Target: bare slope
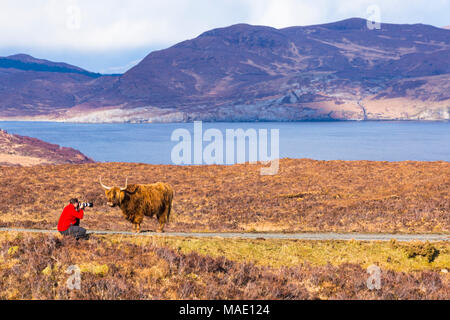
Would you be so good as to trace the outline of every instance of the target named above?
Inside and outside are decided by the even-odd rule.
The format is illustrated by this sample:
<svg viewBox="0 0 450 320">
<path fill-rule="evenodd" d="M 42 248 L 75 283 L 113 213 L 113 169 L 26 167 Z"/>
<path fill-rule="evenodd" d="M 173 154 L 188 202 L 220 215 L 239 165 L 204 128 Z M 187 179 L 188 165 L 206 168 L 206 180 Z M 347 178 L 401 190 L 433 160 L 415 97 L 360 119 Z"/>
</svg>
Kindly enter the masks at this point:
<svg viewBox="0 0 450 320">
<path fill-rule="evenodd" d="M 76 67 L 45 62 L 45 69 L 33 59 L 20 56 L 22 68 L 7 68 L 0 63 L 0 118 L 36 118 L 63 121 L 108 122 L 157 122 L 203 120 L 239 121 L 270 120 L 286 121 L 299 120 L 380 120 L 384 119 L 415 120 L 438 120 L 449 119 L 450 95 L 450 30 L 421 24 L 382 24 L 380 29 L 368 30 L 366 20 L 355 18 L 333 23 L 309 26 L 300 26 L 281 29 L 243 24 L 207 31 L 196 38 L 184 41 L 166 49 L 152 52 L 137 65 L 121 76 L 101 76 L 84 71 Z M 31 71 L 22 66 L 31 61 L 35 64 Z"/>
<path fill-rule="evenodd" d="M 94 162 L 93 160 L 87 157 L 75 149 L 65 147 L 61 147 L 57 145 L 48 143 L 38 139 L 24 136 L 10 134 L 5 131 L 0 129 L 0 165 L 27 166 L 42 164 L 57 164 L 70 163 L 77 164 Z"/>
</svg>

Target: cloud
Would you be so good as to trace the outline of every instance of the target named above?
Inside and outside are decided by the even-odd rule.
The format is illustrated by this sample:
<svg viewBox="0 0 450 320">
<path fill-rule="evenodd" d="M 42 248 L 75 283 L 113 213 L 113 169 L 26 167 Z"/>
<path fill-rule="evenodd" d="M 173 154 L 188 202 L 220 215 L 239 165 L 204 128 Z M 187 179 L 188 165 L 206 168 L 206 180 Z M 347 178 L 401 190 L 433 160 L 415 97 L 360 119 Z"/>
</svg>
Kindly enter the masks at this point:
<svg viewBox="0 0 450 320">
<path fill-rule="evenodd" d="M 117 49 L 125 46 L 130 47 L 139 47 L 158 44 L 166 45 L 194 37 L 210 28 L 241 22 L 247 18 L 241 14 L 239 1 L 225 1 L 216 6 L 216 1 L 204 0 L 169 0 L 163 1 L 133 0 L 126 1 L 112 0 L 43 0 L 39 1 L 31 0 L 2 0 L 0 6 L 0 28 L 5 31 L 0 34 L 0 46 L 21 47 L 28 45 L 52 48 L 60 47 L 77 49 L 94 50 Z"/>
<path fill-rule="evenodd" d="M 275 27 L 280 28 L 292 26 L 318 24 L 337 21 L 353 17 L 369 18 L 369 14 L 366 10 L 371 6 L 378 6 L 381 16 L 381 22 L 392 23 L 425 23 L 440 26 L 450 24 L 446 13 L 450 11 L 450 0 L 444 0 L 431 1 L 425 0 L 342 0 L 338 1 L 328 0 L 313 0 L 309 1 L 299 0 L 246 0 L 251 7 L 249 20 L 255 24 L 269 25 Z"/>
<path fill-rule="evenodd" d="M 253 24 L 266 25 L 278 28 L 281 28 L 298 25 L 308 25 L 317 23 L 323 20 L 327 13 L 328 8 L 326 6 L 322 7 L 317 5 L 316 2 L 310 1 L 285 0 L 281 1 L 266 1 L 251 1 L 252 8 L 250 20 Z"/>
<path fill-rule="evenodd" d="M 299 0 L 132 0 L 125 1 L 120 0 L 1 0 L 0 5 L 0 47 L 33 47 L 46 48 L 50 50 L 63 49 L 94 52 L 102 52 L 124 48 L 159 47 L 163 48 L 186 39 L 192 38 L 207 30 L 242 22 L 261 25 L 267 25 L 279 28 L 295 25 L 305 25 L 329 22 L 356 16 L 365 17 L 367 7 L 374 4 L 380 7 L 382 21 L 405 23 L 423 22 L 440 26 L 450 24 L 446 16 L 450 9 L 450 0 L 439 0 L 431 3 L 427 0 L 412 0 L 408 1 L 392 0 L 313 0 L 309 1 Z"/>
</svg>

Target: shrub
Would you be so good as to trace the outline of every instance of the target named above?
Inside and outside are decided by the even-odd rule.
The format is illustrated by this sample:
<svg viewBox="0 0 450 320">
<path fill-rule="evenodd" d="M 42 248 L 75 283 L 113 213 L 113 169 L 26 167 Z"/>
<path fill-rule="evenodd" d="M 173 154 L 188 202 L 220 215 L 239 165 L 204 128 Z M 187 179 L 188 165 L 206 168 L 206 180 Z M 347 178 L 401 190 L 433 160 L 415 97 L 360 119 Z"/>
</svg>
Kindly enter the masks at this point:
<svg viewBox="0 0 450 320">
<path fill-rule="evenodd" d="M 420 244 L 411 245 L 407 247 L 406 251 L 408 258 L 413 258 L 417 256 L 422 256 L 426 257 L 428 262 L 430 263 L 434 261 L 435 259 L 439 254 L 439 250 L 434 247 L 431 243 L 427 242 L 425 244 L 419 243 Z"/>
</svg>

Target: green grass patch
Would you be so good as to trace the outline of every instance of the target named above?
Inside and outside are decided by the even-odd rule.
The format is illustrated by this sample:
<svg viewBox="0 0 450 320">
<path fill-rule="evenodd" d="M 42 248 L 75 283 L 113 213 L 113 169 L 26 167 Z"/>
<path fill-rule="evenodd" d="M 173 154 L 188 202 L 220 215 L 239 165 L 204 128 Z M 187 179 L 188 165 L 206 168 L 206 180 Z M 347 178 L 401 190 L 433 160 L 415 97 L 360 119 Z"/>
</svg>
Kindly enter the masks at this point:
<svg viewBox="0 0 450 320">
<path fill-rule="evenodd" d="M 197 238 L 125 237 L 112 237 L 112 241 L 129 241 L 143 245 L 149 244 L 164 245 L 178 250 L 183 253 L 197 252 L 202 255 L 216 257 L 223 256 L 231 260 L 242 262 L 246 261 L 261 265 L 269 266 L 277 268 L 283 266 L 293 266 L 303 263 L 319 266 L 329 264 L 337 266 L 346 263 L 356 263 L 365 268 L 374 263 L 384 269 L 404 272 L 426 270 L 439 270 L 450 267 L 450 257 L 449 242 L 444 242 L 422 243 L 423 242 L 371 241 L 314 241 L 292 240 L 258 240 Z M 430 262 L 429 251 L 433 253 L 433 258 Z"/>
</svg>

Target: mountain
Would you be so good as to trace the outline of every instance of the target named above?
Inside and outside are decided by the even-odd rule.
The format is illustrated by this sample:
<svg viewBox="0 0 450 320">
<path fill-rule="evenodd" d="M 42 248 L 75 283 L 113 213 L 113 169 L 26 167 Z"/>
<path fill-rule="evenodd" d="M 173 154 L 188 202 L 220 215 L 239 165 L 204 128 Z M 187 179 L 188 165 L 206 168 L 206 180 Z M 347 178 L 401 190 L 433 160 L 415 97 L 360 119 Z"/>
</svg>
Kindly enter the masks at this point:
<svg viewBox="0 0 450 320">
<path fill-rule="evenodd" d="M 25 74 L 34 73 L 33 84 L 37 81 L 37 73 L 48 78 L 52 72 L 65 80 L 65 84 L 49 82 L 47 88 L 56 90 L 47 95 L 37 91 L 29 92 L 28 82 L 15 92 L 0 92 L 0 117 L 30 114 L 38 108 L 41 118 L 63 121 L 103 122 L 153 122 L 201 120 L 212 121 L 373 120 L 395 119 L 404 120 L 436 120 L 449 119 L 450 103 L 450 30 L 421 24 L 382 24 L 380 29 L 369 29 L 365 19 L 353 18 L 333 23 L 280 29 L 242 24 L 207 31 L 194 39 L 184 41 L 164 50 L 152 52 L 137 65 L 119 77 L 100 76 L 72 71 L 74 67 L 53 71 L 19 70 Z M 4 104 L 5 96 L 20 102 L 5 109 Z M 40 100 L 25 105 L 20 103 L 24 97 L 29 100 L 39 95 Z M 11 84 L 12 80 L 2 76 L 2 68 L 0 63 L 0 78 Z M 52 103 L 51 97 L 59 97 L 61 104 Z M 47 99 L 46 108 L 39 108 L 39 104 Z"/>
<path fill-rule="evenodd" d="M 71 73 L 80 74 L 95 78 L 101 76 L 100 74 L 90 72 L 74 66 L 64 63 L 59 63 L 53 62 L 46 60 L 41 59 L 37 59 L 31 56 L 24 54 L 17 54 L 6 57 L 0 58 L 0 68 L 5 69 L 12 69 L 28 71 L 54 72 L 57 73 Z"/>
<path fill-rule="evenodd" d="M 17 166 L 26 166 L 42 164 L 62 164 L 69 163 L 73 164 L 92 163 L 95 162 L 76 150 L 71 148 L 63 147 L 45 142 L 38 139 L 18 135 L 14 135 L 0 129 L 0 165 Z"/>
<path fill-rule="evenodd" d="M 89 72 L 83 69 L 64 63 L 58 63 L 35 58 L 24 54 L 19 54 L 6 57 L 0 57 L 0 117 L 4 118 L 17 117 L 30 117 L 56 115 L 74 106 L 82 100 L 95 93 L 92 91 L 100 85 L 93 85 L 98 79 L 100 84 L 110 77 L 95 73 Z"/>
</svg>

